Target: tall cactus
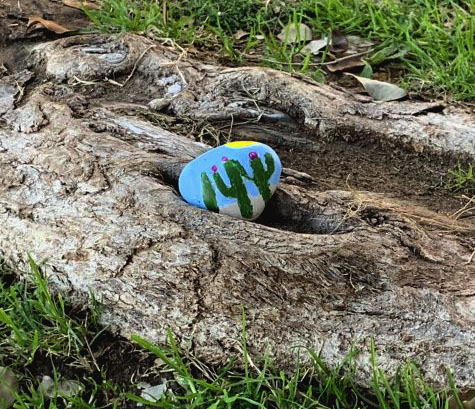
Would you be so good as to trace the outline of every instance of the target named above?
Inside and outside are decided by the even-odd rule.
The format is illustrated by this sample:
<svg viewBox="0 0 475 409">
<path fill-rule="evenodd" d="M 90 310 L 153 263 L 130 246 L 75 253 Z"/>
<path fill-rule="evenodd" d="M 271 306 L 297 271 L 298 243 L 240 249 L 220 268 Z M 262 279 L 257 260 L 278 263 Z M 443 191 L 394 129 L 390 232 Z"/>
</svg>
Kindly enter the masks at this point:
<svg viewBox="0 0 475 409">
<path fill-rule="evenodd" d="M 253 171 L 253 178 L 247 177 L 252 180 L 257 187 L 266 204 L 271 197 L 272 193 L 271 195 L 269 180 L 275 170 L 275 163 L 273 158 L 271 154 L 267 153 L 266 152 L 264 156 L 266 165 L 266 170 L 264 170 L 264 166 L 261 160 L 258 156 L 256 152 L 250 152 L 249 155 L 250 161 L 250 165 Z"/>
<path fill-rule="evenodd" d="M 211 182 L 206 172 L 201 173 L 202 192 L 203 200 L 205 205 L 208 210 L 215 212 L 219 212 L 219 208 L 217 204 L 216 195 L 215 191 Z"/>
<path fill-rule="evenodd" d="M 248 195 L 247 189 L 243 181 L 243 177 L 248 177 L 247 173 L 240 163 L 236 160 L 230 160 L 226 157 L 222 158 L 224 164 L 224 168 L 230 181 L 230 186 L 227 186 L 221 176 L 217 171 L 217 166 L 212 167 L 214 180 L 218 189 L 224 196 L 229 197 L 236 198 L 242 217 L 250 219 L 253 215 L 253 207 Z"/>
</svg>

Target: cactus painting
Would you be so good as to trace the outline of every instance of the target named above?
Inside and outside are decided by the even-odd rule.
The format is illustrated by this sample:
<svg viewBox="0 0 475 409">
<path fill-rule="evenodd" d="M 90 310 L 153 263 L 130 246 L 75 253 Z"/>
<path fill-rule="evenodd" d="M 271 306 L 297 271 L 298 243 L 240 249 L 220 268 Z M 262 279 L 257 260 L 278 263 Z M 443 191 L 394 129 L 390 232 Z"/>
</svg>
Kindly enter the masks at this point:
<svg viewBox="0 0 475 409">
<path fill-rule="evenodd" d="M 230 160 L 224 157 L 225 158 L 223 167 L 230 181 L 230 186 L 227 186 L 220 174 L 217 170 L 213 172 L 213 178 L 218 189 L 225 197 L 232 198 L 236 198 L 242 217 L 250 219 L 253 215 L 253 207 L 249 198 L 246 186 L 245 187 L 244 178 L 246 174 L 245 170 L 237 160 Z"/>
<path fill-rule="evenodd" d="M 255 142 L 240 141 L 227 144 L 209 151 L 189 163 L 183 170 L 180 176 L 179 183 L 180 192 L 184 199 L 190 204 L 216 212 L 244 219 L 253 220 L 259 216 L 274 192 L 279 182 L 281 170 L 280 160 L 275 152 L 266 145 Z M 200 175 L 200 181 L 196 180 L 196 175 Z"/>
<path fill-rule="evenodd" d="M 214 189 L 210 180 L 206 172 L 201 172 L 201 180 L 203 196 L 203 200 L 205 205 L 208 210 L 218 212 L 219 210 L 216 199 L 216 195 Z"/>
</svg>

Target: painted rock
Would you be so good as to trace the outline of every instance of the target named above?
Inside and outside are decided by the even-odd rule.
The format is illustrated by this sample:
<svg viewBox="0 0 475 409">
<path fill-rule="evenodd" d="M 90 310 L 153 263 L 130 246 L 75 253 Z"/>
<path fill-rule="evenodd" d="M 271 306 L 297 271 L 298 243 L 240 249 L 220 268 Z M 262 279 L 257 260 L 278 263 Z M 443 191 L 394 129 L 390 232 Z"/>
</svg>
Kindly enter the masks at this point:
<svg viewBox="0 0 475 409">
<path fill-rule="evenodd" d="M 282 168 L 279 157 L 270 147 L 262 143 L 246 141 L 237 141 L 215 148 L 201 155 L 186 165 L 179 177 L 179 191 L 186 202 L 195 206 L 242 219 L 253 220 L 260 215 L 278 186 Z"/>
</svg>

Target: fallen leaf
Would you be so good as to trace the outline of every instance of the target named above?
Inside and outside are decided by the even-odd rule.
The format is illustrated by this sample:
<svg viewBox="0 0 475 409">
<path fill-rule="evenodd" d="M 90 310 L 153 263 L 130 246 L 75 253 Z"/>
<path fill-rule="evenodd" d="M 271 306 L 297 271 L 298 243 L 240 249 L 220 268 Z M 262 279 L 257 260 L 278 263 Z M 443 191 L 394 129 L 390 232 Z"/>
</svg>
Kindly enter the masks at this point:
<svg viewBox="0 0 475 409">
<path fill-rule="evenodd" d="M 362 54 L 352 55 L 346 56 L 326 64 L 327 69 L 331 72 L 335 72 L 350 69 L 356 67 L 364 66 L 366 64 L 362 60 Z"/>
<path fill-rule="evenodd" d="M 462 393 L 458 392 L 459 398 L 459 399 L 462 403 L 464 409 L 475 409 L 475 389 L 470 389 Z M 451 395 L 448 401 L 448 405 L 449 409 L 459 409 L 460 407 L 454 395 Z"/>
<path fill-rule="evenodd" d="M 302 41 L 310 41 L 312 38 L 312 33 L 310 28 L 306 25 L 302 23 L 298 24 L 290 23 L 282 29 L 282 31 L 276 36 L 280 41 L 287 44 L 294 43 Z"/>
<path fill-rule="evenodd" d="M 152 385 L 145 383 L 141 383 L 137 386 L 142 390 L 141 397 L 149 401 L 154 402 L 158 402 L 162 396 L 167 390 L 167 381 L 162 379 L 162 383 L 157 385 L 152 386 Z"/>
<path fill-rule="evenodd" d="M 70 0 L 63 0 L 63 4 L 66 6 L 73 8 L 82 10 L 84 8 L 94 10 L 100 10 L 100 6 L 98 4 L 86 1 Z"/>
<path fill-rule="evenodd" d="M 373 47 L 375 43 L 373 41 L 354 35 L 347 35 L 346 37 L 349 43 L 349 48 L 358 51 L 358 52 Z"/>
<path fill-rule="evenodd" d="M 247 32 L 243 30 L 238 30 L 237 32 L 233 34 L 233 38 L 237 40 L 239 40 L 244 37 L 249 36 L 249 32 Z"/>
<path fill-rule="evenodd" d="M 349 73 L 345 73 L 345 75 L 350 75 L 356 79 L 360 82 L 371 97 L 376 100 L 381 101 L 390 101 L 400 99 L 407 95 L 406 91 L 399 87 L 393 84 L 370 79 L 362 77 Z"/>
<path fill-rule="evenodd" d="M 49 398 L 55 397 L 59 395 L 68 397 L 72 397 L 78 394 L 82 390 L 84 389 L 83 385 L 79 381 L 73 380 L 61 380 L 56 386 L 53 379 L 49 376 L 45 375 L 42 380 L 38 388 L 39 391 Z"/>
<path fill-rule="evenodd" d="M 341 54 L 347 51 L 349 46 L 349 44 L 348 40 L 344 34 L 342 33 L 337 29 L 336 29 L 332 31 L 331 46 L 331 51 L 336 54 Z"/>
<path fill-rule="evenodd" d="M 323 37 L 322 39 L 316 40 L 311 41 L 306 45 L 302 48 L 301 52 L 305 54 L 310 53 L 315 55 L 319 53 L 322 50 L 326 48 L 329 43 L 329 41 L 328 37 Z"/>
<path fill-rule="evenodd" d="M 36 16 L 33 17 L 29 18 L 27 26 L 27 30 L 34 25 L 38 24 L 42 26 L 48 30 L 58 34 L 63 34 L 68 32 L 75 31 L 62 26 L 55 22 L 50 20 L 46 20 L 40 17 Z"/>
<path fill-rule="evenodd" d="M 15 374 L 11 369 L 6 367 L 0 366 L 0 408 L 6 408 L 12 405 L 15 400 L 15 394 L 18 389 L 18 380 Z"/>
</svg>

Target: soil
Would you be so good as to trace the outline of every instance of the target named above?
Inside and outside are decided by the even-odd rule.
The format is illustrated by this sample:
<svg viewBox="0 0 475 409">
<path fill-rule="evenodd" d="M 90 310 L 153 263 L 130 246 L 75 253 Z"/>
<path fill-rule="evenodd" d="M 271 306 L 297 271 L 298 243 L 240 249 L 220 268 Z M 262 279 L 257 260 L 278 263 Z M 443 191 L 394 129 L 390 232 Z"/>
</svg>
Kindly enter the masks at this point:
<svg viewBox="0 0 475 409">
<path fill-rule="evenodd" d="M 48 40 L 59 38 L 58 35 L 43 28 L 32 27 L 28 28 L 28 19 L 35 16 L 46 20 L 50 20 L 72 30 L 68 35 L 74 34 L 79 30 L 85 28 L 89 25 L 89 21 L 85 15 L 79 10 L 65 6 L 61 1 L 55 0 L 40 1 L 34 0 L 5 0 L 0 2 L 0 67 L 2 65 L 11 71 L 18 68 L 17 63 L 26 56 L 25 46 L 33 42 Z"/>
<path fill-rule="evenodd" d="M 316 182 L 316 188 L 321 190 L 346 189 L 369 191 L 388 194 L 388 196 L 411 201 L 445 215 L 451 215 L 467 203 L 462 192 L 452 192 L 446 187 L 450 180 L 446 171 L 455 167 L 458 159 L 452 157 L 414 152 L 414 150 L 383 144 L 379 141 L 355 138 L 351 141 L 339 140 L 316 140 L 314 136 L 306 134 L 300 130 L 259 124 L 233 127 L 236 139 L 251 138 L 260 140 L 274 146 L 286 167 L 309 174 Z M 284 142 L 284 137 L 290 133 L 297 137 L 292 145 Z"/>
</svg>

